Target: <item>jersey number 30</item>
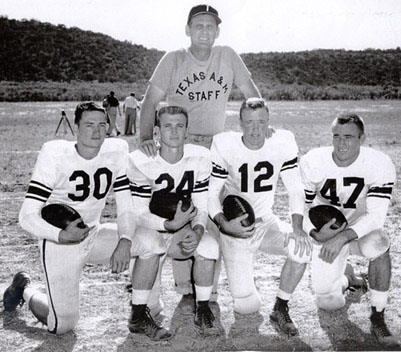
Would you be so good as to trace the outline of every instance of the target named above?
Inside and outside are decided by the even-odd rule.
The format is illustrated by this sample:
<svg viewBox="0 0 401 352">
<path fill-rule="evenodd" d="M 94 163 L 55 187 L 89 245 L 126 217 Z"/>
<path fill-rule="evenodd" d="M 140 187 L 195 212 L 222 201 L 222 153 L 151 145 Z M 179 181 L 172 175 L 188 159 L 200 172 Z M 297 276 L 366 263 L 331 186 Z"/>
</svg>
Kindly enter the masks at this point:
<svg viewBox="0 0 401 352">
<path fill-rule="evenodd" d="M 71 200 L 76 201 L 83 201 L 90 196 L 90 177 L 85 171 L 81 170 L 75 170 L 71 175 L 69 179 L 70 182 L 75 182 L 76 180 L 75 191 L 80 194 L 69 193 L 68 196 Z M 106 196 L 111 186 L 112 178 L 112 171 L 104 167 L 99 169 L 94 173 L 93 178 L 94 184 L 93 195 L 96 199 L 100 200 Z M 101 184 L 105 181 L 105 184 Z"/>
</svg>

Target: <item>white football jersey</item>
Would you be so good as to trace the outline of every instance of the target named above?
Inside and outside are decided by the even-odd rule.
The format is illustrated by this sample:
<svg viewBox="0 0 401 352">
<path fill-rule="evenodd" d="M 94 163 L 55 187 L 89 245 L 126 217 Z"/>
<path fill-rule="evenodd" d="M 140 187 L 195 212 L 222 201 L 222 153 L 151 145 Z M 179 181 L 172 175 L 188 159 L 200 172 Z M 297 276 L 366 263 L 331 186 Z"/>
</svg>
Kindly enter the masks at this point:
<svg viewBox="0 0 401 352">
<path fill-rule="evenodd" d="M 276 130 L 272 137 L 265 140 L 263 147 L 257 150 L 252 150 L 246 147 L 242 140 L 242 133 L 230 131 L 214 136 L 211 151 L 213 168 L 210 186 L 209 213 L 212 218 L 222 211 L 219 199 L 219 192 L 223 187 L 223 196 L 232 194 L 241 196 L 249 202 L 254 210 L 256 217 L 267 218 L 271 217 L 275 191 L 279 175 L 281 175 L 284 184 L 289 192 L 291 213 L 303 214 L 303 194 L 297 191 L 302 188 L 298 167 L 298 148 L 293 134 L 286 130 Z"/>
<path fill-rule="evenodd" d="M 25 199 L 31 199 L 41 203 L 62 203 L 70 206 L 79 212 L 84 222 L 89 226 L 93 226 L 99 223 L 102 210 L 105 206 L 106 198 L 112 187 L 117 192 L 130 189 L 126 173 L 128 158 L 128 144 L 120 139 L 106 139 L 103 144 L 97 156 L 89 160 L 82 158 L 78 153 L 75 147 L 76 141 L 55 140 L 45 143 L 40 151 Z"/>
<path fill-rule="evenodd" d="M 140 213 L 139 224 L 146 227 L 157 230 L 165 230 L 164 225 L 165 219 L 151 213 L 149 209 L 149 204 L 153 193 L 159 191 L 169 192 L 181 194 L 192 199 L 194 205 L 198 210 L 197 215 L 192 222 L 192 225 L 201 224 L 206 228 L 207 220 L 207 202 L 208 188 L 211 170 L 211 163 L 209 150 L 201 146 L 190 144 L 185 144 L 183 158 L 175 164 L 170 164 L 161 157 L 159 152 L 155 158 L 147 156 L 139 150 L 130 153 L 129 160 L 129 165 L 127 173 L 130 183 L 133 200 L 136 211 Z"/>
<path fill-rule="evenodd" d="M 311 150 L 301 158 L 300 165 L 301 173 L 305 189 L 306 204 L 310 206 L 325 204 L 337 207 L 345 216 L 350 226 L 360 237 L 372 231 L 383 227 L 396 176 L 394 166 L 391 160 L 386 154 L 371 148 L 361 147 L 359 156 L 349 167 L 340 167 L 336 165 L 332 157 L 333 147 L 322 147 Z M 310 228 L 304 230 L 310 231 Z"/>
</svg>

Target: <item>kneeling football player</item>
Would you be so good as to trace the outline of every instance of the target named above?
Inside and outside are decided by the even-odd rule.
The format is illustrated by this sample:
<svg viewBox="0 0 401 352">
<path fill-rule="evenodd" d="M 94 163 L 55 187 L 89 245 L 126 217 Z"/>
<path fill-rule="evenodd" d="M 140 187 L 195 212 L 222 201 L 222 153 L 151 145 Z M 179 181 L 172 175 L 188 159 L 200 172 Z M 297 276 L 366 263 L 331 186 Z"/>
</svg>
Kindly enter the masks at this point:
<svg viewBox="0 0 401 352">
<path fill-rule="evenodd" d="M 84 265 L 88 262 L 98 263 L 111 262 L 113 271 L 122 271 L 129 267 L 135 227 L 135 220 L 129 183 L 126 173 L 128 158 L 128 143 L 119 139 L 105 139 L 108 125 L 105 110 L 93 102 L 78 104 L 75 111 L 75 129 L 77 141 L 54 140 L 44 144 L 38 156 L 31 180 L 19 216 L 20 225 L 27 231 L 38 238 L 47 291 L 46 295 L 34 289 L 30 283 L 30 278 L 26 272 L 20 272 L 15 275 L 12 285 L 4 292 L 3 302 L 6 311 L 14 311 L 19 304 L 26 302 L 33 314 L 48 327 L 48 331 L 55 334 L 62 334 L 68 332 L 74 328 L 79 318 L 79 279 Z M 62 203 L 76 210 L 82 216 L 63 229 L 53 226 L 41 217 L 41 209 L 46 204 Z M 111 187 L 114 191 L 117 208 L 118 224 L 99 224 L 100 217 Z"/>
<path fill-rule="evenodd" d="M 335 230 L 330 228 L 334 220 L 330 221 L 317 232 L 311 222 L 305 219 L 305 230 L 320 241 L 314 241 L 312 260 L 312 286 L 315 293 L 318 307 L 325 310 L 335 310 L 345 306 L 344 290 L 350 286 L 361 286 L 361 282 L 352 279 L 352 268 L 347 262 L 347 257 L 352 254 L 369 258 L 368 279 L 371 295 L 371 331 L 380 344 L 387 346 L 398 346 L 398 340 L 390 332 L 385 323 L 384 314 L 389 291 L 391 274 L 390 239 L 383 229 L 394 183 L 396 178 L 394 165 L 387 155 L 377 150 L 361 146 L 365 139 L 365 123 L 358 115 L 346 113 L 335 118 L 331 127 L 333 137 L 332 146 L 313 149 L 301 158 L 300 169 L 305 188 L 307 206 L 326 205 L 334 206 L 342 212 L 349 225 Z"/>
<path fill-rule="evenodd" d="M 240 106 L 240 125 L 242 132 L 224 132 L 214 137 L 211 149 L 213 167 L 209 189 L 209 200 L 208 205 L 209 215 L 214 219 L 221 229 L 220 243 L 230 288 L 234 301 L 234 311 L 241 314 L 248 314 L 256 312 L 260 309 L 261 301 L 254 283 L 253 262 L 256 250 L 261 250 L 268 253 L 287 256 L 281 274 L 279 290 L 270 320 L 278 326 L 279 330 L 288 335 L 298 335 L 296 324 L 291 320 L 287 303 L 304 273 L 311 251 L 310 239 L 302 229 L 304 202 L 302 186 L 297 163 L 298 149 L 293 134 L 285 130 L 277 130 L 270 138 L 266 138 L 266 131 L 269 125 L 269 111 L 263 99 L 250 98 Z M 253 207 L 257 221 L 249 226 L 245 226 L 241 223 L 247 216 L 246 214 L 230 220 L 225 217 L 220 200 L 221 190 L 224 196 L 235 195 L 242 197 Z M 279 220 L 272 212 L 275 191 L 279 174 L 289 194 L 290 209 L 292 216 L 292 226 Z"/>
<path fill-rule="evenodd" d="M 195 326 L 203 334 L 219 334 L 218 329 L 213 325 L 214 317 L 208 305 L 212 290 L 215 263 L 219 255 L 219 246 L 214 234 L 208 230 L 207 199 L 211 166 L 210 153 L 208 149 L 190 144 L 184 144 L 187 133 L 188 115 L 185 109 L 175 106 L 165 106 L 158 111 L 155 130 L 160 140 L 160 149 L 155 157 L 150 157 L 138 150 L 131 153 L 127 175 L 130 181 L 134 207 L 139 213 L 137 230 L 135 236 L 147 253 L 140 256 L 134 262 L 132 276 L 132 311 L 129 323 L 130 332 L 145 334 L 155 340 L 164 339 L 165 330 L 155 329 L 153 320 L 149 312 L 151 290 L 156 280 L 156 286 L 161 282 L 157 274 L 160 270 L 166 255 L 176 259 L 194 258 L 193 276 L 195 284 L 196 302 Z M 171 220 L 167 220 L 162 211 L 152 213 L 149 207 L 152 198 L 163 199 L 163 194 L 175 193 L 179 197 L 192 201 L 188 209 L 182 208 L 183 201 L 179 202 Z M 166 202 L 170 198 L 166 196 Z"/>
</svg>

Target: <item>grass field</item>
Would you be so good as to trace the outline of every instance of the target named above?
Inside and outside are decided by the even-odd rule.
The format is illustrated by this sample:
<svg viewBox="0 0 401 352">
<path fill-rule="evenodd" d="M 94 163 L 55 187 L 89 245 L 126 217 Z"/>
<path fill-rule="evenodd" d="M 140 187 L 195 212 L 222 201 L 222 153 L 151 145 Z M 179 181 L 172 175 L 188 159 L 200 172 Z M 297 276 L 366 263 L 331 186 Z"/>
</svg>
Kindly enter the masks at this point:
<svg viewBox="0 0 401 352">
<path fill-rule="evenodd" d="M 116 276 L 105 266 L 87 266 L 83 273 L 81 283 L 81 317 L 75 331 L 62 336 L 53 336 L 47 333 L 46 328 L 36 321 L 26 306 L 14 313 L 4 313 L 0 307 L 0 351 L 189 351 L 243 350 L 320 351 L 345 350 L 383 350 L 370 335 L 369 315 L 370 311 L 369 294 L 361 296 L 357 293 L 348 295 L 346 307 L 336 312 L 330 313 L 317 310 L 311 290 L 309 267 L 297 289 L 290 304 L 291 315 L 299 325 L 299 337 L 291 338 L 278 334 L 269 321 L 269 314 L 272 308 L 278 285 L 280 272 L 284 259 L 259 253 L 255 265 L 256 283 L 263 298 L 263 305 L 260 313 L 247 316 L 238 316 L 233 313 L 232 302 L 224 269 L 220 277 L 218 306 L 215 310 L 216 322 L 224 332 L 220 338 L 202 338 L 193 331 L 192 317 L 182 316 L 175 310 L 180 297 L 174 292 L 171 265 L 168 260 L 163 270 L 162 297 L 166 307 L 162 316 L 164 326 L 173 331 L 174 336 L 169 342 L 151 343 L 147 338 L 128 333 L 127 324 L 129 294 L 124 290 L 128 280 L 127 272 Z M 53 136 L 63 109 L 72 122 L 74 103 L 63 103 L 0 103 L 0 132 L 1 136 L 0 163 L 1 174 L 0 179 L 0 284 L 1 294 L 12 279 L 13 274 L 21 269 L 29 271 L 34 281 L 43 289 L 43 280 L 36 240 L 18 226 L 18 212 L 31 175 L 38 151 L 44 142 L 56 138 L 73 138 L 70 133 Z M 400 183 L 401 167 L 401 101 L 340 101 L 335 102 L 269 102 L 272 124 L 279 128 L 285 128 L 294 132 L 302 155 L 313 147 L 329 144 L 331 140 L 329 127 L 333 118 L 342 111 L 354 111 L 364 118 L 368 127 L 366 144 L 389 154 L 396 166 L 398 179 L 385 227 L 392 240 L 393 279 L 386 316 L 388 324 L 395 335 L 401 336 L 401 243 L 399 235 L 401 207 Z M 287 197 L 280 187 L 274 211 L 283 219 L 288 219 Z M 227 113 L 227 129 L 238 129 L 237 122 L 238 103 L 230 103 Z M 114 198 L 110 196 L 101 222 L 114 221 L 115 216 Z M 351 258 L 357 272 L 367 272 L 367 260 L 360 258 Z M 135 136 L 127 138 L 131 150 L 135 150 L 139 139 Z M 118 122 L 121 127 L 123 122 L 119 118 Z"/>
</svg>

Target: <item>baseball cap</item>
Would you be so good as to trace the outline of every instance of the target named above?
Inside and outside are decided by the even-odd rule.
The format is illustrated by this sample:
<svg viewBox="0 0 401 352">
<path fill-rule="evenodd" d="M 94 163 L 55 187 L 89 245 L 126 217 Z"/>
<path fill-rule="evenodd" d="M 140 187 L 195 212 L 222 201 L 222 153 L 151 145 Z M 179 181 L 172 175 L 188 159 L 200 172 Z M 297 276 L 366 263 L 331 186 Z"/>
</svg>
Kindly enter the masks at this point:
<svg viewBox="0 0 401 352">
<path fill-rule="evenodd" d="M 222 22 L 218 15 L 218 11 L 211 6 L 203 4 L 202 5 L 198 5 L 193 7 L 190 11 L 188 18 L 187 24 L 189 24 L 192 18 L 198 15 L 204 14 L 208 14 L 214 16 L 216 20 L 217 24 L 219 24 Z"/>
</svg>

